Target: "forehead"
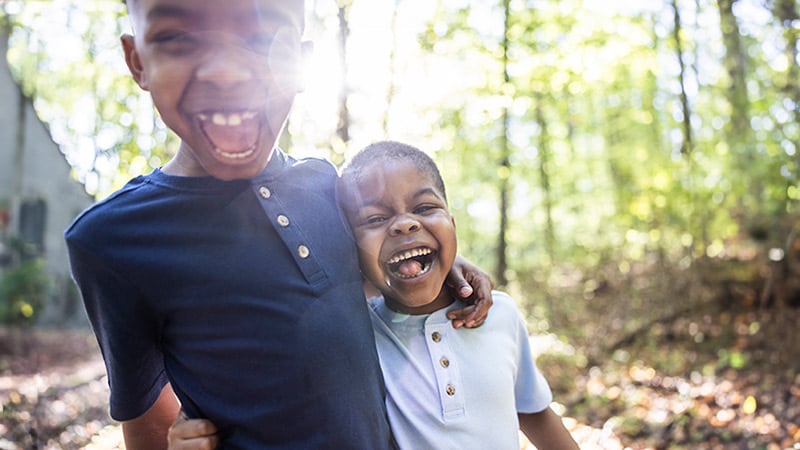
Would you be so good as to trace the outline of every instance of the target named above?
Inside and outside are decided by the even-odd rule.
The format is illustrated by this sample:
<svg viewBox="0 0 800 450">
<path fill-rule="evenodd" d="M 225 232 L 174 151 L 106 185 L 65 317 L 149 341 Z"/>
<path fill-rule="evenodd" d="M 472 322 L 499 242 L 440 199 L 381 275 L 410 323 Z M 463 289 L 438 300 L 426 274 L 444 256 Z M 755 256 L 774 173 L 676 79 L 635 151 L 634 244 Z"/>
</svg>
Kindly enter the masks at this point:
<svg viewBox="0 0 800 450">
<path fill-rule="evenodd" d="M 351 200 L 360 205 L 375 203 L 382 199 L 400 197 L 417 196 L 426 193 L 432 193 L 442 198 L 434 178 L 428 171 L 419 167 L 411 161 L 391 159 L 375 160 L 363 167 L 360 174 L 355 179 L 347 180 L 346 184 L 349 192 L 353 194 Z"/>
<path fill-rule="evenodd" d="M 279 26 L 290 25 L 302 32 L 304 19 L 304 2 L 300 0 L 230 0 L 223 1 L 215 0 L 128 0 L 130 13 L 133 18 L 135 26 L 142 27 L 157 21 L 174 19 L 185 20 L 209 29 L 231 25 L 258 23 Z"/>
</svg>

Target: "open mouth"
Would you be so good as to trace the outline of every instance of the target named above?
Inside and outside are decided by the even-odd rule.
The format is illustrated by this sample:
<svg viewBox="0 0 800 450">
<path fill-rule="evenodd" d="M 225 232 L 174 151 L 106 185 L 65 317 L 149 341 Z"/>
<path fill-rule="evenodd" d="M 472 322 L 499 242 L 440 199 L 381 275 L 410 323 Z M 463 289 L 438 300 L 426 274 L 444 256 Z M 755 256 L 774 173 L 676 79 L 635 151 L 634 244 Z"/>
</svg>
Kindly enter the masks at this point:
<svg viewBox="0 0 800 450">
<path fill-rule="evenodd" d="M 436 254 L 435 250 L 428 247 L 418 247 L 400 252 L 391 257 L 385 264 L 392 275 L 400 279 L 412 279 L 426 274 L 431 268 Z"/>
<path fill-rule="evenodd" d="M 195 114 L 204 135 L 219 156 L 230 159 L 241 159 L 249 157 L 255 152 L 261 127 L 257 111 L 244 110 L 246 111 L 225 112 L 221 111 L 206 112 Z"/>
</svg>

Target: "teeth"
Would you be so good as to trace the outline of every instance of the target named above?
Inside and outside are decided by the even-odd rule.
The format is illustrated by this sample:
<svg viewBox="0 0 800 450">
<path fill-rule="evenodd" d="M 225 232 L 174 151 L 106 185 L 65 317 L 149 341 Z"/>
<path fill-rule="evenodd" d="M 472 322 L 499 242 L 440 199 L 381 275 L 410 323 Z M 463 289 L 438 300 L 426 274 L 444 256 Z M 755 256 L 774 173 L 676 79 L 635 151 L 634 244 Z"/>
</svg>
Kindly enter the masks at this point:
<svg viewBox="0 0 800 450">
<path fill-rule="evenodd" d="M 431 254 L 432 250 L 429 248 L 414 248 L 416 249 L 409 250 L 394 256 L 385 263 L 390 264 L 394 264 L 414 257 Z"/>
<path fill-rule="evenodd" d="M 202 121 L 207 121 L 210 119 L 213 124 L 219 126 L 240 126 L 244 120 L 249 120 L 255 118 L 257 114 L 253 111 L 240 112 L 232 113 L 228 113 L 216 112 L 210 115 L 203 113 L 197 114 L 197 118 Z"/>
<path fill-rule="evenodd" d="M 255 150 L 255 146 L 243 152 L 233 153 L 224 151 L 220 149 L 215 149 L 217 153 L 225 157 L 235 159 L 240 159 L 245 158 L 253 154 Z"/>
</svg>

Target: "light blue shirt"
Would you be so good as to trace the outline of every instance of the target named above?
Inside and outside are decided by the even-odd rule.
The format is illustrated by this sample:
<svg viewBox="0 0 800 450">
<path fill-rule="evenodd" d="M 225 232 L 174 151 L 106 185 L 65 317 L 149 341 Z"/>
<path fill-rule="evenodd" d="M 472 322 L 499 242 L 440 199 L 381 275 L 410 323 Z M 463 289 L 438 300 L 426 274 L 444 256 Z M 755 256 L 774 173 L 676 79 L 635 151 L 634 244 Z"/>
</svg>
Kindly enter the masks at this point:
<svg viewBox="0 0 800 450">
<path fill-rule="evenodd" d="M 454 329 L 446 316 L 447 310 L 463 307 L 457 303 L 427 315 L 413 316 L 392 311 L 386 307 L 382 297 L 376 297 L 369 300 L 376 343 L 387 391 L 387 407 L 391 428 L 401 449 L 419 450 L 424 449 L 519 449 L 519 441 L 517 412 L 532 413 L 543 411 L 552 401 L 552 394 L 546 381 L 537 369 L 531 352 L 526 326 L 513 300 L 507 294 L 495 291 L 493 295 L 494 304 L 485 323 L 477 329 Z"/>
</svg>

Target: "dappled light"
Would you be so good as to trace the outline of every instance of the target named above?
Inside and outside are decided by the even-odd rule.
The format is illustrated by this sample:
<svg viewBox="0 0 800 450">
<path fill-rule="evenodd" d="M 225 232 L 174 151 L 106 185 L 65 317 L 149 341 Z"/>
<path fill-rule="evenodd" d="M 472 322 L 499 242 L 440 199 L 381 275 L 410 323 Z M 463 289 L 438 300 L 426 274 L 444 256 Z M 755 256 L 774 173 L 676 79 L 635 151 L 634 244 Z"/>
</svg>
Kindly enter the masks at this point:
<svg viewBox="0 0 800 450">
<path fill-rule="evenodd" d="M 315 52 L 304 61 L 303 90 L 295 102 L 279 145 L 294 157 L 326 157 L 338 165 L 368 143 L 387 138 L 417 145 L 432 156 L 441 169 L 457 228 L 459 253 L 491 273 L 498 288 L 511 293 L 526 317 L 537 364 L 554 390 L 554 408 L 583 449 L 719 449 L 800 450 L 800 68 L 800 7 L 795 0 L 672 0 L 637 2 L 582 0 L 478 1 L 385 0 L 307 1 L 305 38 L 315 42 Z M 119 35 L 131 31 L 119 0 L 0 0 L 0 39 L 7 43 L 13 96 L 31 104 L 71 169 L 71 178 L 95 199 L 103 199 L 134 177 L 164 166 L 174 154 L 178 141 L 130 77 L 119 47 Z M 31 193 L 0 183 L 0 450 L 122 448 L 120 425 L 109 418 L 107 378 L 98 347 L 88 327 L 62 330 L 57 307 L 66 302 L 48 297 L 56 280 L 48 279 L 31 253 L 14 206 Z M 26 136 L 22 128 L 10 131 L 17 143 Z M 532 449 L 521 434 L 521 448 Z M 55 182 L 45 173 L 40 182 Z"/>
</svg>

